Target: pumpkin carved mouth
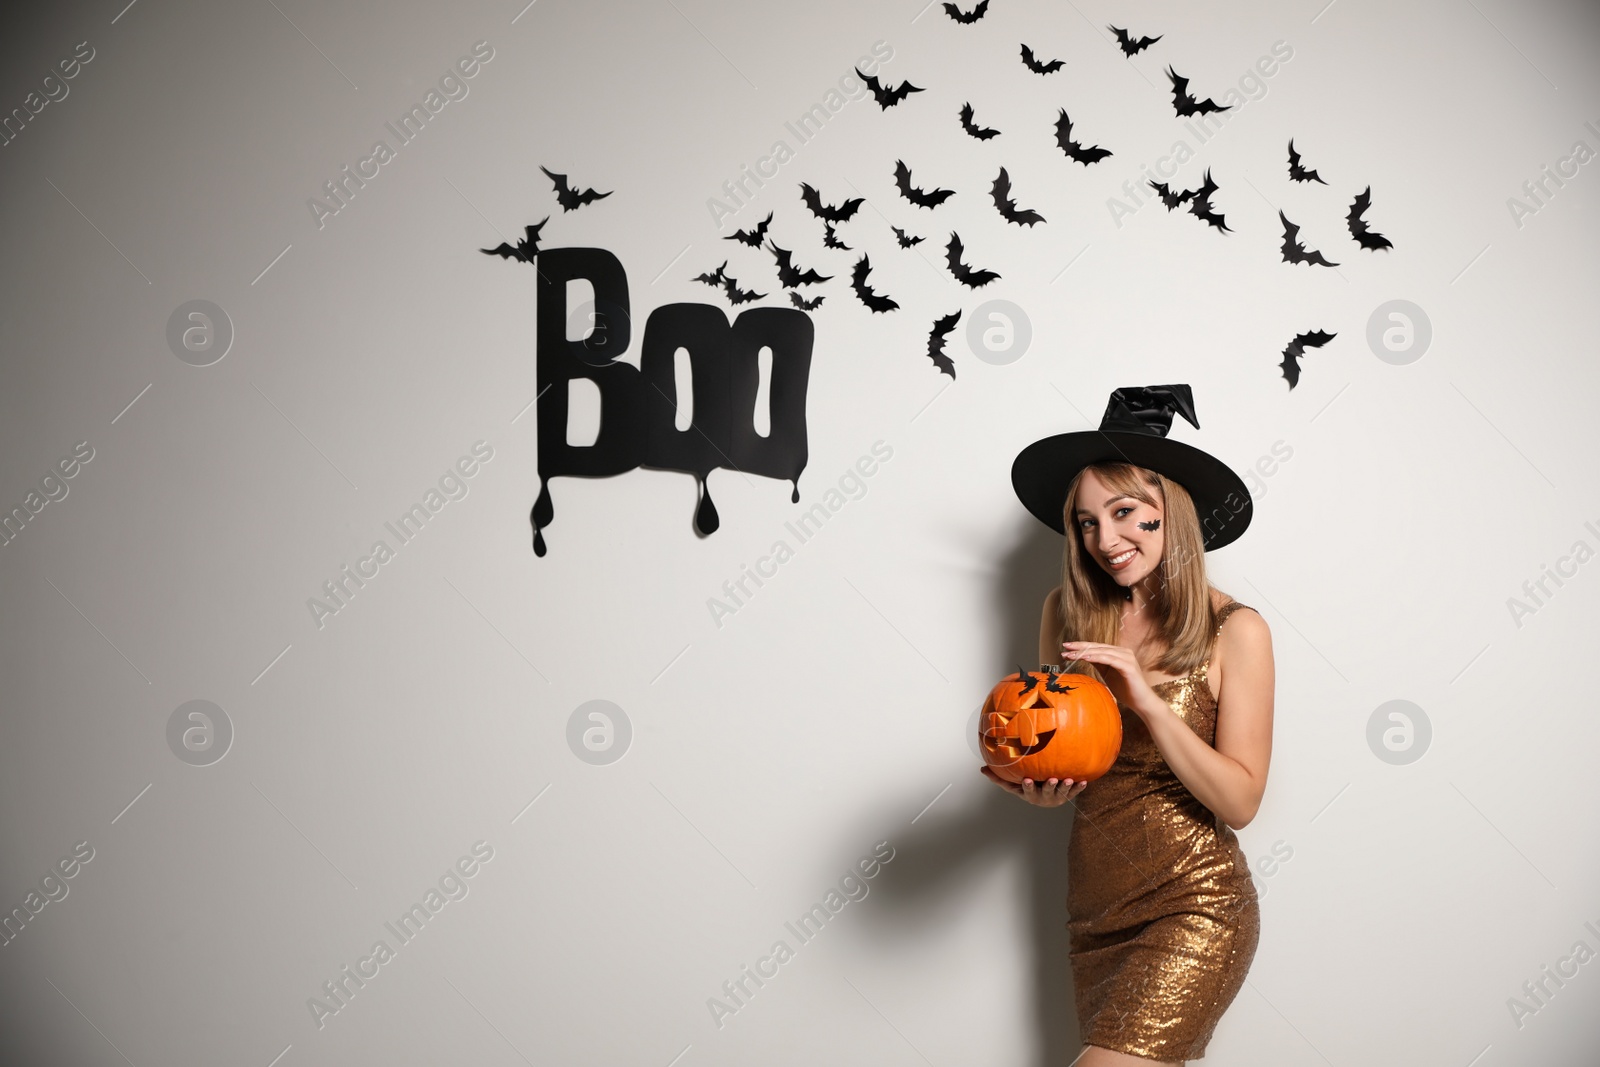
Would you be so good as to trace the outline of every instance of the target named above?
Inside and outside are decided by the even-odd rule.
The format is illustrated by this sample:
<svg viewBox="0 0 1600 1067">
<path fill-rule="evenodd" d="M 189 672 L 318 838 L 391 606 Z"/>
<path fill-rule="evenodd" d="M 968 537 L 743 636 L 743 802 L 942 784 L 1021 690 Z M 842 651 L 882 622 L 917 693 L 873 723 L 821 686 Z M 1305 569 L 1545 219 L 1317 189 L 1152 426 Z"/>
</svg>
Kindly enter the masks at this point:
<svg viewBox="0 0 1600 1067">
<path fill-rule="evenodd" d="M 1021 744 L 1019 739 L 1013 738 L 998 738 L 991 736 L 987 738 L 991 745 L 1013 759 L 1018 758 L 1036 753 L 1044 749 L 1054 736 L 1056 731 L 1054 729 L 1038 733 L 1036 743 L 1029 745 Z"/>
</svg>

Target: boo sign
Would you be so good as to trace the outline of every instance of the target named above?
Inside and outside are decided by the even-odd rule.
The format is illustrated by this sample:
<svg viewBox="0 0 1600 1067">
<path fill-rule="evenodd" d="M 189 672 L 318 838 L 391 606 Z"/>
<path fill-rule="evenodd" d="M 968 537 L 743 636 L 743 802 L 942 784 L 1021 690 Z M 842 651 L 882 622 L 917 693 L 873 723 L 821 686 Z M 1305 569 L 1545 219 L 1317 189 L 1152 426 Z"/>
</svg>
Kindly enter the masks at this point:
<svg viewBox="0 0 1600 1067">
<path fill-rule="evenodd" d="M 638 368 L 618 360 L 632 342 L 627 277 L 621 262 L 606 249 L 576 247 L 539 250 L 537 260 L 538 497 L 531 511 L 535 554 L 546 555 L 543 531 L 554 519 L 549 480 L 557 476 L 609 477 L 640 467 L 693 473 L 699 497 L 693 521 L 701 536 L 713 533 L 720 523 L 705 482 L 710 471 L 720 468 L 792 481 L 797 502 L 799 477 L 807 461 L 805 406 L 814 334 L 811 318 L 798 309 L 767 307 L 745 310 L 730 323 L 719 306 L 674 302 L 654 309 L 645 324 Z M 599 433 L 591 445 L 574 446 L 567 441 L 571 381 L 592 381 L 601 400 Z M 567 339 L 569 281 L 585 279 L 593 289 L 592 329 L 580 340 Z M 675 354 L 681 348 L 689 355 L 693 419 L 683 431 L 675 427 L 678 405 Z M 760 384 L 759 354 L 770 350 L 769 431 L 764 436 L 755 429 L 755 410 Z"/>
</svg>

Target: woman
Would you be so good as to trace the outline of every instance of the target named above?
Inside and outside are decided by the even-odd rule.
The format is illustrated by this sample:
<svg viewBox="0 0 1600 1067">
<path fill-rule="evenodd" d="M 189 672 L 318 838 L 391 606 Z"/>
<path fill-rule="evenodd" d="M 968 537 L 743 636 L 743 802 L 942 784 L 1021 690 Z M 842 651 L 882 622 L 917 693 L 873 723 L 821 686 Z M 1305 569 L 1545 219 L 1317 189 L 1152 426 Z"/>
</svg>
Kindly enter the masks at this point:
<svg viewBox="0 0 1600 1067">
<path fill-rule="evenodd" d="M 1226 465 L 1198 449 L 1165 438 L 1175 411 L 1199 428 L 1187 384 L 1115 389 L 1099 430 L 1059 435 L 1029 445 L 1013 465 L 1013 485 L 1030 511 L 1065 536 L 1063 584 L 1045 598 L 1040 637 L 1040 660 L 1103 680 L 1121 705 L 1124 743 L 1111 770 L 1092 784 L 1067 779 L 1011 784 L 984 767 L 986 776 L 1034 805 L 1051 808 L 1081 797 L 1069 848 L 1068 930 L 1081 1037 L 1088 1047 L 1076 1067 L 1178 1063 L 1202 1056 L 1220 1016 L 1241 989 L 1259 938 L 1259 906 L 1235 832 L 1253 819 L 1263 795 L 1270 755 L 1274 681 L 1270 631 L 1260 615 L 1208 586 L 1203 553 L 1238 538 L 1252 516 L 1248 489 Z"/>
</svg>

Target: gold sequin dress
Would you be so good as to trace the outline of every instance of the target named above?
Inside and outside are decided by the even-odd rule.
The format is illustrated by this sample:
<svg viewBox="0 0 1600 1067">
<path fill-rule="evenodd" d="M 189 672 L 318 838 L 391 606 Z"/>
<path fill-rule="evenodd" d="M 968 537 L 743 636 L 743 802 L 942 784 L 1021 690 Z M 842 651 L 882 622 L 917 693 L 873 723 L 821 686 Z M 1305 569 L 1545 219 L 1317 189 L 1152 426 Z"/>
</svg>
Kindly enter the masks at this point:
<svg viewBox="0 0 1600 1067">
<path fill-rule="evenodd" d="M 1246 861 L 1234 832 L 1196 799 L 1169 768 L 1139 716 L 1123 706 L 1123 742 L 1114 766 L 1080 793 L 1069 848 L 1068 932 L 1081 1038 L 1085 1043 L 1156 1060 L 1179 1061 L 1201 1057 L 1220 1017 L 1242 987 L 1259 939 L 1259 905 Z M 1197 735 L 1214 746 L 1217 706 L 1207 681 L 1208 661 L 1185 676 L 1152 686 Z M 1234 601 L 1218 611 L 1217 635 L 1227 617 L 1243 605 Z"/>
</svg>

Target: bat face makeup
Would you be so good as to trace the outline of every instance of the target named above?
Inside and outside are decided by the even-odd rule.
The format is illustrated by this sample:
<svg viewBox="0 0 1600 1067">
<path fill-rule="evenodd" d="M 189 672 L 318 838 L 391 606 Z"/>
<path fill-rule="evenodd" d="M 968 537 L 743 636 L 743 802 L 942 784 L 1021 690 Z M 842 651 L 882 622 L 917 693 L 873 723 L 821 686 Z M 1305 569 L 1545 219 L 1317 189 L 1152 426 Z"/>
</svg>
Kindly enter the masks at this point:
<svg viewBox="0 0 1600 1067">
<path fill-rule="evenodd" d="M 1130 587 L 1154 573 L 1161 561 L 1164 549 L 1163 514 L 1161 507 L 1120 493 L 1106 485 L 1093 470 L 1087 470 L 1079 482 L 1069 521 L 1076 525 L 1085 552 L 1121 586 Z"/>
</svg>

